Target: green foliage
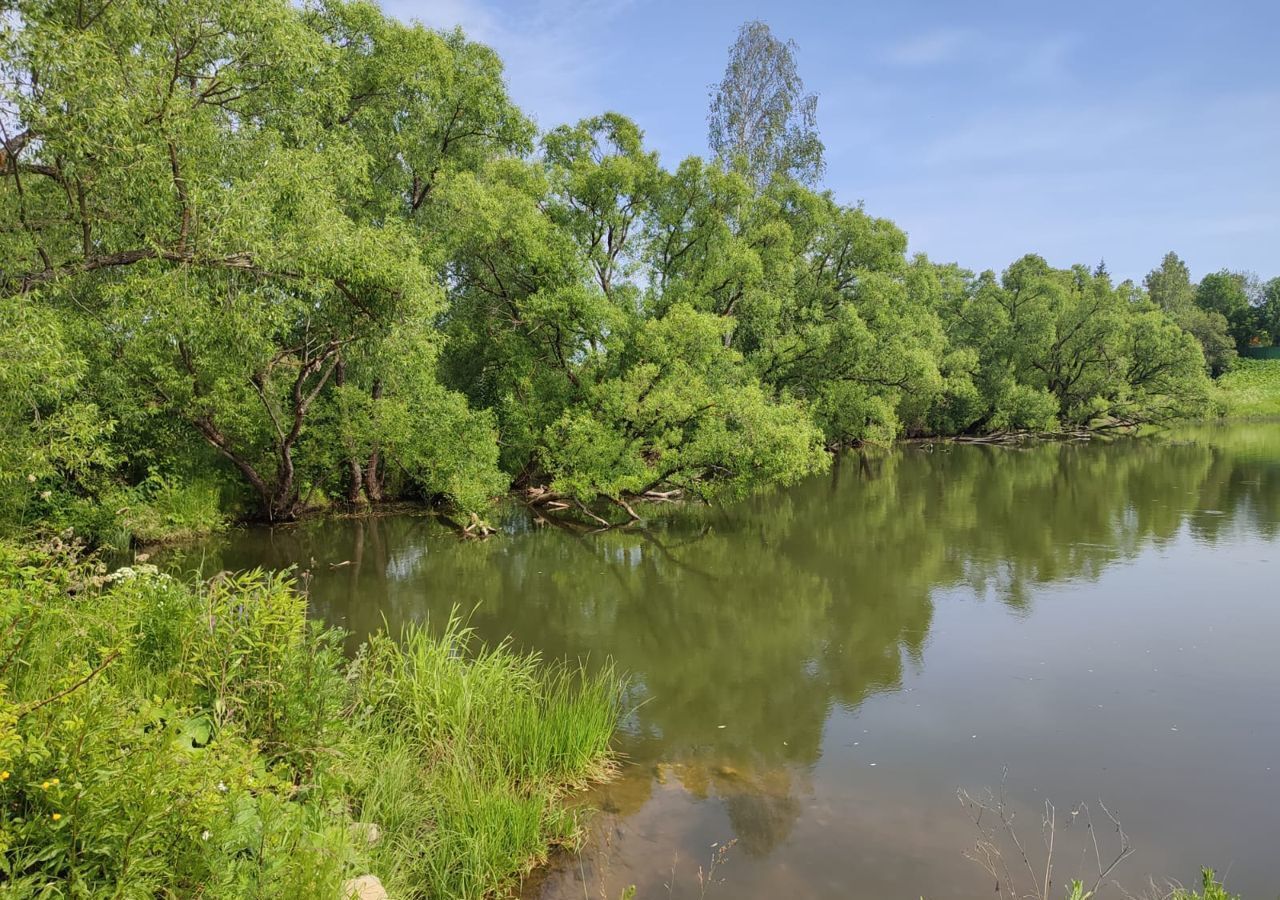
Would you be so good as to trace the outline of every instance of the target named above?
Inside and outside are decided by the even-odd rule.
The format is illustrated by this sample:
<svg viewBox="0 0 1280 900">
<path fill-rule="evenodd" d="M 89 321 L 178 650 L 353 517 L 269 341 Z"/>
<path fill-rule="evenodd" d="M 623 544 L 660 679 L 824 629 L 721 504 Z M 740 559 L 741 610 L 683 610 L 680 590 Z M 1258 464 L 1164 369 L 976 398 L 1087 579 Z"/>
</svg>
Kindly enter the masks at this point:
<svg viewBox="0 0 1280 900">
<path fill-rule="evenodd" d="M 1259 307 L 1259 318 L 1261 328 L 1270 340 L 1271 345 L 1280 345 L 1280 277 L 1276 277 L 1267 282 L 1262 289 L 1262 301 Z"/>
<path fill-rule="evenodd" d="M 892 223 L 811 187 L 822 170 L 813 96 L 804 94 L 792 46 L 755 21 L 743 26 L 711 109 L 712 162 L 694 157 L 665 169 L 633 121 L 610 111 L 541 135 L 510 101 L 496 54 L 462 35 L 399 22 L 363 0 L 297 5 L 281 0 L 116 0 L 106 3 L 19 0 L 0 26 L 0 97 L 8 125 L 0 160 L 0 299 L 9 328 L 0 343 L 0 520 L 8 526 L 69 525 L 100 542 L 168 540 L 208 531 L 227 513 L 283 521 L 338 501 L 354 506 L 402 497 L 446 505 L 478 517 L 511 485 L 623 507 L 651 490 L 705 497 L 790 482 L 827 464 L 819 449 L 917 436 L 1129 426 L 1201 413 L 1209 387 L 1199 369 L 1226 370 L 1239 343 L 1261 339 L 1280 306 L 1280 287 L 1223 272 L 1192 287 L 1186 267 L 1171 253 L 1147 281 L 1152 304 L 1131 284 L 1113 285 L 1103 268 L 1058 270 L 1029 255 L 999 277 L 908 258 L 906 235 Z"/>
<path fill-rule="evenodd" d="M 739 354 L 724 347 L 725 324 L 721 318 L 680 305 L 661 318 L 643 323 L 616 362 L 617 370 L 596 379 L 585 392 L 584 402 L 569 409 L 549 428 L 546 456 L 554 487 L 583 499 L 644 493 L 663 485 L 675 485 L 704 494 L 712 483 L 718 488 L 742 491 L 757 483 L 789 483 L 826 465 L 819 431 L 807 422 L 802 408 L 771 402 L 746 371 Z"/>
<path fill-rule="evenodd" d="M 68 345 L 58 316 L 19 297 L 0 302 L 5 327 L 0 330 L 0 530 L 31 522 L 46 510 L 53 490 L 67 484 L 89 491 L 99 484 L 102 470 L 114 462 L 107 440 L 112 425 L 103 419 L 95 405 L 78 399 L 76 395 L 84 375 L 84 360 Z"/>
<path fill-rule="evenodd" d="M 1259 418 L 1280 417 L 1280 361 L 1242 358 L 1236 362 L 1231 371 L 1219 378 L 1216 383 L 1216 393 L 1225 415 L 1235 418 Z"/>
<path fill-rule="evenodd" d="M 1197 304 L 1197 288 L 1191 281 L 1189 269 L 1175 253 L 1169 252 L 1164 258 L 1160 267 L 1151 271 L 1146 277 L 1145 283 L 1150 299 L 1200 342 L 1211 375 L 1216 376 L 1229 369 L 1237 356 L 1235 342 L 1228 330 L 1228 321 L 1221 311 L 1203 308 Z"/>
<path fill-rule="evenodd" d="M 1241 900 L 1237 895 L 1229 894 L 1221 883 L 1217 881 L 1214 870 L 1206 868 L 1202 870 L 1202 892 L 1180 889 L 1170 895 L 1171 900 Z"/>
<path fill-rule="evenodd" d="M 132 542 L 141 545 L 184 541 L 214 533 L 222 528 L 225 520 L 218 486 L 207 481 L 182 482 L 153 473 L 138 486 L 124 490 L 103 492 L 104 508 L 114 509 L 117 527 L 130 535 Z M 127 549 L 128 544 L 116 541 L 116 546 Z"/>
<path fill-rule="evenodd" d="M 763 188 L 776 176 L 813 182 L 823 171 L 823 146 L 816 133 L 816 95 L 806 95 L 795 62 L 796 42 L 776 39 L 766 23 L 754 19 L 743 24 L 730 51 L 724 77 L 713 96 L 708 118 L 710 148 L 715 155 L 746 172 L 756 185 Z"/>
<path fill-rule="evenodd" d="M 98 12 L 46 0 L 17 4 L 0 39 L 0 64 L 7 75 L 4 101 L 13 111 L 20 133 L 5 144 L 3 210 L 16 226 L 3 232 L 3 294 L 56 311 L 88 365 L 84 388 L 148 450 L 170 420 L 186 426 L 181 441 L 202 441 L 237 472 L 267 519 L 293 518 L 315 492 L 333 491 L 346 471 L 312 425 L 325 416 L 339 365 L 375 399 L 417 407 L 423 381 L 433 379 L 435 354 L 396 355 L 395 338 L 406 322 L 429 321 L 442 310 L 428 200 L 436 182 L 495 154 L 527 145 L 530 128 L 507 101 L 493 53 L 463 39 L 397 23 L 367 4 L 337 2 L 305 11 L 283 2 L 253 3 L 104 4 Z M 462 453 L 435 435 L 424 441 L 396 440 L 404 473 L 425 493 L 451 495 L 472 506 L 495 485 L 493 467 L 458 465 Z M 380 494 L 382 456 L 358 461 L 374 493 Z M 492 441 L 483 427 L 464 429 L 464 436 Z M 387 358 L 416 373 L 382 371 Z M 433 384 L 430 399 L 450 405 Z M 458 421 L 456 402 L 444 424 Z"/>
<path fill-rule="evenodd" d="M 1195 304 L 1203 310 L 1221 315 L 1227 323 L 1227 330 L 1234 342 L 1237 351 L 1242 351 L 1256 343 L 1264 343 L 1268 341 L 1259 307 L 1254 304 L 1250 294 L 1250 281 L 1249 276 L 1224 270 L 1204 276 L 1196 289 Z"/>
<path fill-rule="evenodd" d="M 342 656 L 339 633 L 305 621 L 306 602 L 285 576 L 255 572 L 191 586 L 141 566 L 109 573 L 56 547 L 32 552 L 0 545 L 0 771 L 0 844 L 5 881 L 21 894 L 337 897 L 342 879 L 375 870 L 396 896 L 484 896 L 504 885 L 555 841 L 572 838 L 577 825 L 561 804 L 561 788 L 600 775 L 618 713 L 619 687 L 610 672 L 592 676 L 514 653 L 505 647 L 482 649 L 455 620 L 438 636 L 414 629 L 397 642 L 379 636 L 350 663 Z M 372 846 L 356 822 L 376 822 L 384 838 Z"/>
<path fill-rule="evenodd" d="M 1166 313 L 1144 301 L 1130 283 L 1113 286 L 1106 274 L 1094 274 L 1080 266 L 1070 270 L 1051 269 L 1040 257 L 1028 256 L 1012 265 L 999 279 L 989 272 L 944 294 L 940 312 L 953 345 L 975 347 L 978 357 L 969 372 L 979 402 L 943 403 L 942 411 L 953 415 L 957 408 L 971 419 L 943 418 L 934 424 L 939 430 L 974 431 L 1127 426 L 1197 414 L 1207 408 L 1209 389 L 1201 348 Z"/>
</svg>

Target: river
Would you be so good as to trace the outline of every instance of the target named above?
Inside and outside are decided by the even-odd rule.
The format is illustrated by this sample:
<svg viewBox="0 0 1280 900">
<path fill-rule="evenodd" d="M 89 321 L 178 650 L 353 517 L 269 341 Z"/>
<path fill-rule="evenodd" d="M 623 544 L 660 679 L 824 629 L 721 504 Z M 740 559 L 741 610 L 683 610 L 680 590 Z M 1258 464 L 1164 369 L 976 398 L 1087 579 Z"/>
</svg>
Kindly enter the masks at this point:
<svg viewBox="0 0 1280 900">
<path fill-rule="evenodd" d="M 460 540 L 428 515 L 317 521 L 288 529 L 239 529 L 193 552 L 205 569 L 295 565 L 306 571 L 314 613 L 360 636 L 387 623 L 442 622 L 457 605 L 484 639 L 597 664 L 609 658 L 630 676 L 629 708 L 616 743 L 626 758 L 618 780 L 582 798 L 599 810 L 581 856 L 562 855 L 525 886 L 529 898 L 618 898 L 629 884 L 643 897 L 959 898 L 993 895 L 994 880 L 970 858 L 980 835 L 956 791 L 1001 793 L 1038 878 L 1043 874 L 1042 816 L 1048 801 L 1055 811 L 1054 883 L 1097 873 L 1093 845 L 1077 804 L 1088 802 L 1105 867 L 1120 839 L 1101 805 L 1121 822 L 1135 851 L 1113 874 L 1135 894 L 1153 877 L 1196 882 L 1200 865 L 1215 865 L 1246 898 L 1276 897 L 1280 887 L 1280 423 L 1191 428 L 1150 438 L 1023 447 L 920 445 L 845 457 L 825 476 L 724 506 L 663 506 L 641 526 L 602 532 L 539 523 L 515 505 L 498 515 L 499 533 L 486 540 Z M 1023 890 L 1033 886 L 1021 859 L 1005 839 L 1003 856 Z"/>
</svg>

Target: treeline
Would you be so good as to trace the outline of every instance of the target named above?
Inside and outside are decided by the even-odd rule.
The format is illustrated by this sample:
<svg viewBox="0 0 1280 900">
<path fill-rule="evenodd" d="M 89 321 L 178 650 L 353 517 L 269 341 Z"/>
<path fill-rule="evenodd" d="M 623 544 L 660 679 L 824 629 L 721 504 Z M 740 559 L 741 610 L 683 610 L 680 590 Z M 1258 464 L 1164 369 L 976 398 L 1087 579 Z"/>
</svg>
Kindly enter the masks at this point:
<svg viewBox="0 0 1280 900">
<path fill-rule="evenodd" d="M 1211 397 L 1202 340 L 1216 369 L 1227 365 L 1218 313 L 1238 345 L 1232 276 L 1208 276 L 1197 289 L 1113 282 L 1101 268 L 1056 269 L 1029 255 L 996 276 L 907 256 L 902 230 L 817 188 L 822 149 L 791 51 L 757 22 L 744 27 L 711 112 L 713 159 L 691 158 L 664 168 L 633 122 L 613 112 L 539 134 L 508 96 L 496 54 L 462 35 L 400 23 L 363 1 L 295 6 L 281 0 L 19 0 L 0 28 L 3 146 L 0 156 L 0 505 L 3 519 L 64 521 L 101 532 L 163 497 L 180 520 L 186 484 L 240 498 L 242 513 L 280 522 L 324 501 L 359 503 L 409 497 L 444 501 L 471 515 L 514 485 L 550 506 L 632 515 L 635 497 L 743 492 L 761 483 L 788 483 L 827 465 L 827 448 L 906 436 L 1125 427 L 1203 412 Z"/>
<path fill-rule="evenodd" d="M 1148 273 L 1145 283 L 1150 298 L 1200 341 L 1208 365 L 1215 376 L 1229 370 L 1238 355 L 1254 347 L 1280 344 L 1280 276 L 1264 283 L 1255 273 L 1225 270 L 1207 275 L 1197 284 L 1192 282 L 1188 268 L 1176 253 L 1166 255 L 1160 267 Z"/>
</svg>

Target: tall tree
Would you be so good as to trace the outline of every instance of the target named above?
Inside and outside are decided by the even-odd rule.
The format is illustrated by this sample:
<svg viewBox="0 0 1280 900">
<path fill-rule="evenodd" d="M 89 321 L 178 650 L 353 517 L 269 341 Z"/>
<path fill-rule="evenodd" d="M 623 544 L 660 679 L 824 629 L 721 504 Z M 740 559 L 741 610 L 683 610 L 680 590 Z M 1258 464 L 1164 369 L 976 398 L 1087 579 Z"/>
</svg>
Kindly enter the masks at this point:
<svg viewBox="0 0 1280 900">
<path fill-rule="evenodd" d="M 1200 342 L 1210 374 L 1217 376 L 1229 368 L 1237 355 L 1235 341 L 1229 332 L 1228 320 L 1221 312 L 1196 306 L 1197 289 L 1191 279 L 1189 269 L 1176 253 L 1170 252 L 1164 256 L 1160 267 L 1149 272 L 1144 282 L 1150 299 Z"/>
<path fill-rule="evenodd" d="M 1249 277 L 1243 273 L 1222 270 L 1205 276 L 1196 289 L 1196 303 L 1201 309 L 1222 314 L 1226 321 L 1229 333 L 1234 341 L 1237 351 L 1243 352 L 1260 337 L 1258 310 L 1251 301 Z"/>
<path fill-rule="evenodd" d="M 323 7 L 299 9 L 282 0 L 125 0 L 72 4 L 52 0 L 26 0 L 15 5 L 0 36 L 6 110 L 0 208 L 13 227 L 0 232 L 0 297 L 57 308 L 81 339 L 98 396 L 110 400 L 114 417 L 135 423 L 154 418 L 179 421 L 234 467 L 268 520 L 293 518 L 313 490 L 325 491 L 336 470 L 320 423 L 339 380 L 350 382 L 371 367 L 345 371 L 346 363 L 385 358 L 377 349 L 411 322 L 431 322 L 444 301 L 419 230 L 398 211 L 421 203 L 431 183 L 485 148 L 474 135 L 499 131 L 485 105 L 495 90 L 467 92 L 460 82 L 472 71 L 500 87 L 500 77 L 460 41 L 388 21 L 370 4 L 335 1 Z M 434 493 L 493 449 L 454 446 L 456 466 L 423 492 Z M 374 156 L 392 133 L 412 136 L 424 155 Z M 419 461 L 418 472 L 444 471 L 418 450 L 404 457 Z M 493 442 L 482 423 L 461 433 Z M 425 353 L 423 377 L 432 377 L 433 356 Z M 396 383 L 420 385 L 422 378 L 400 378 Z"/>
<path fill-rule="evenodd" d="M 1144 283 L 1151 300 L 1164 310 L 1175 314 L 1195 304 L 1196 289 L 1187 266 L 1175 252 L 1170 251 L 1163 258 L 1160 266 L 1147 274 Z"/>
<path fill-rule="evenodd" d="M 777 39 L 765 23 L 755 20 L 743 24 L 731 49 L 723 79 L 712 94 L 709 115 L 709 145 L 714 154 L 727 164 L 741 167 L 761 190 L 777 176 L 791 177 L 805 183 L 814 183 L 824 171 L 823 146 L 818 136 L 816 122 L 817 95 L 806 93 L 795 62 L 796 43 Z"/>
<path fill-rule="evenodd" d="M 1263 290 L 1264 294 L 1260 312 L 1262 325 L 1272 345 L 1280 345 L 1280 276 L 1267 281 Z"/>
</svg>

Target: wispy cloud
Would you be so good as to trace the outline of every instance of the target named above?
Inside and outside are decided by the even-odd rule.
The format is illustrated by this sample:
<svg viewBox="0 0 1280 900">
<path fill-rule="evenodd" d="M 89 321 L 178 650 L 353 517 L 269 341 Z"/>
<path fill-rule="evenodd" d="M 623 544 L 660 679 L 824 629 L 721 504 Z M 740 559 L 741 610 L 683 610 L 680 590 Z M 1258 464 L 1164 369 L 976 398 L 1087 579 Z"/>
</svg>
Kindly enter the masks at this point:
<svg viewBox="0 0 1280 900">
<path fill-rule="evenodd" d="M 973 53 L 974 44 L 979 41 L 979 36 L 970 29 L 955 28 L 935 30 L 914 36 L 890 46 L 884 53 L 885 62 L 903 66 L 933 66 L 949 63 Z"/>
<path fill-rule="evenodd" d="M 896 67 L 922 69 L 949 66 L 961 66 L 990 69 L 1006 77 L 1044 85 L 1062 81 L 1069 71 L 1070 57 L 1079 40 L 1074 34 L 1064 32 L 1031 40 L 1025 36 L 1003 35 L 963 27 L 935 29 L 908 37 L 888 46 L 881 54 L 882 61 Z"/>
</svg>

